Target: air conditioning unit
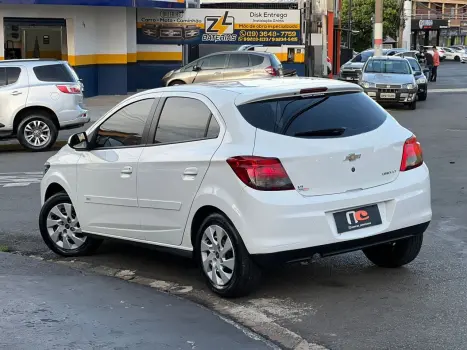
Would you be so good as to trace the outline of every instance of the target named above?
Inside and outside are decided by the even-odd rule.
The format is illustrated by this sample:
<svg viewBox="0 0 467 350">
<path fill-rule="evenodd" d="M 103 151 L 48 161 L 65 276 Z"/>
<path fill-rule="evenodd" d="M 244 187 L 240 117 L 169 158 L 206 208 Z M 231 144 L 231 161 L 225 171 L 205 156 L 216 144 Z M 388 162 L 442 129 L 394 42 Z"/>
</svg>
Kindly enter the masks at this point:
<svg viewBox="0 0 467 350">
<path fill-rule="evenodd" d="M 21 41 L 21 34 L 19 26 L 15 25 L 8 25 L 10 26 L 5 26 L 5 41 L 10 41 L 17 42 Z"/>
</svg>

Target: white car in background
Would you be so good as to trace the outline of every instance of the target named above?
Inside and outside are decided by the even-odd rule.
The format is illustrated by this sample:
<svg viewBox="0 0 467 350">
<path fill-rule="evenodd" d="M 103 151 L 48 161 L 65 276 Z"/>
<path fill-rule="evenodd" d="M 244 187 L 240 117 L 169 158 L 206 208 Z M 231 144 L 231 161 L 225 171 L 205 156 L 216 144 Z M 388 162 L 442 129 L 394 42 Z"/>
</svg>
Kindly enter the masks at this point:
<svg viewBox="0 0 467 350">
<path fill-rule="evenodd" d="M 457 50 L 450 48 L 443 47 L 440 49 L 444 50 L 445 54 L 445 59 L 448 60 L 453 60 L 458 62 L 461 61 L 462 54 L 464 50 Z"/>
<path fill-rule="evenodd" d="M 440 47 L 437 47 L 440 58 L 440 61 L 442 61 L 446 59 L 446 54 L 444 50 Z M 434 46 L 424 46 L 423 48 L 427 50 L 427 52 L 431 54 L 432 55 L 434 54 L 433 47 Z"/>
<path fill-rule="evenodd" d="M 315 255 L 327 256 L 360 250 L 377 266 L 388 268 L 402 267 L 414 260 L 422 248 L 423 235 L 432 218 L 429 170 L 423 161 L 422 150 L 417 138 L 363 92 L 360 86 L 330 79 L 278 78 L 215 82 L 170 87 L 145 91 L 129 97 L 111 110 L 85 132 L 73 135 L 66 146 L 47 161 L 41 185 L 40 233 L 48 247 L 58 254 L 69 257 L 92 253 L 104 238 L 112 238 L 169 248 L 195 258 L 209 287 L 215 292 L 226 297 L 246 295 L 259 284 L 262 267 L 271 267 L 280 262 L 308 261 Z"/>
<path fill-rule="evenodd" d="M 461 63 L 466 63 L 467 61 L 467 49 L 465 49 L 461 56 Z"/>
</svg>

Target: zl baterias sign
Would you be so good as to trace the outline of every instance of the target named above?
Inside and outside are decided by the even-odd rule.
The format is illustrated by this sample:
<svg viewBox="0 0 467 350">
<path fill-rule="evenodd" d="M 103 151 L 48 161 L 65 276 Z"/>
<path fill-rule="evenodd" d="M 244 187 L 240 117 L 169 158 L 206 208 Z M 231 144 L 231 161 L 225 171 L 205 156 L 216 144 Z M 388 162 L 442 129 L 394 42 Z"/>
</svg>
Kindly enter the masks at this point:
<svg viewBox="0 0 467 350">
<path fill-rule="evenodd" d="M 138 44 L 268 44 L 266 45 L 300 44 L 300 10 L 268 10 L 260 9 L 256 10 L 234 9 L 229 10 L 221 9 L 187 9 L 185 12 L 149 9 L 138 9 L 138 21 L 137 40 Z"/>
</svg>

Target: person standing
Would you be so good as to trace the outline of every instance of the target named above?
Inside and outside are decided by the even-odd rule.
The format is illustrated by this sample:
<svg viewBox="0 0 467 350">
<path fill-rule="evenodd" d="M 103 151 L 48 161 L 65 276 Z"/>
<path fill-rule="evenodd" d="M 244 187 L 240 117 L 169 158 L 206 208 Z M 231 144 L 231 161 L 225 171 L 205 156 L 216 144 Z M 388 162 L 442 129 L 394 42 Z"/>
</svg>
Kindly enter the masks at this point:
<svg viewBox="0 0 467 350">
<path fill-rule="evenodd" d="M 431 81 L 432 74 L 433 68 L 433 56 L 428 52 L 426 48 L 425 47 L 424 52 L 425 64 L 429 71 L 427 79 L 429 81 Z"/>
<path fill-rule="evenodd" d="M 437 46 L 433 46 L 433 53 L 434 51 L 433 58 L 433 67 L 430 81 L 435 82 L 436 82 L 437 76 L 437 71 L 440 64 L 440 56 L 436 47 Z"/>
</svg>

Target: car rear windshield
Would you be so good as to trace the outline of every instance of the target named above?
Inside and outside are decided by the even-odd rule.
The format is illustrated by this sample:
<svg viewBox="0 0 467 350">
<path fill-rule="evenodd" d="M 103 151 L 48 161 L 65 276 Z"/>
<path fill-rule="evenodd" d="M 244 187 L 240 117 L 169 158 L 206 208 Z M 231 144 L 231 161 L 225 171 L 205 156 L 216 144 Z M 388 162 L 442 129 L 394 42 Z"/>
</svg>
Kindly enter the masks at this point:
<svg viewBox="0 0 467 350">
<path fill-rule="evenodd" d="M 401 74 L 412 74 L 409 64 L 406 60 L 383 60 L 373 59 L 368 62 L 365 69 L 365 73 L 380 73 Z"/>
<path fill-rule="evenodd" d="M 347 137 L 362 134 L 376 129 L 383 124 L 387 117 L 387 112 L 364 93 L 358 92 L 347 93 L 307 98 L 285 98 L 255 102 L 238 106 L 237 108 L 248 123 L 257 128 L 273 133 L 295 137 L 315 138 L 332 137 Z"/>
<path fill-rule="evenodd" d="M 55 82 L 72 83 L 76 81 L 69 69 L 65 64 L 59 63 L 60 64 L 55 64 L 39 66 L 32 68 L 38 80 L 46 82 Z"/>
</svg>

